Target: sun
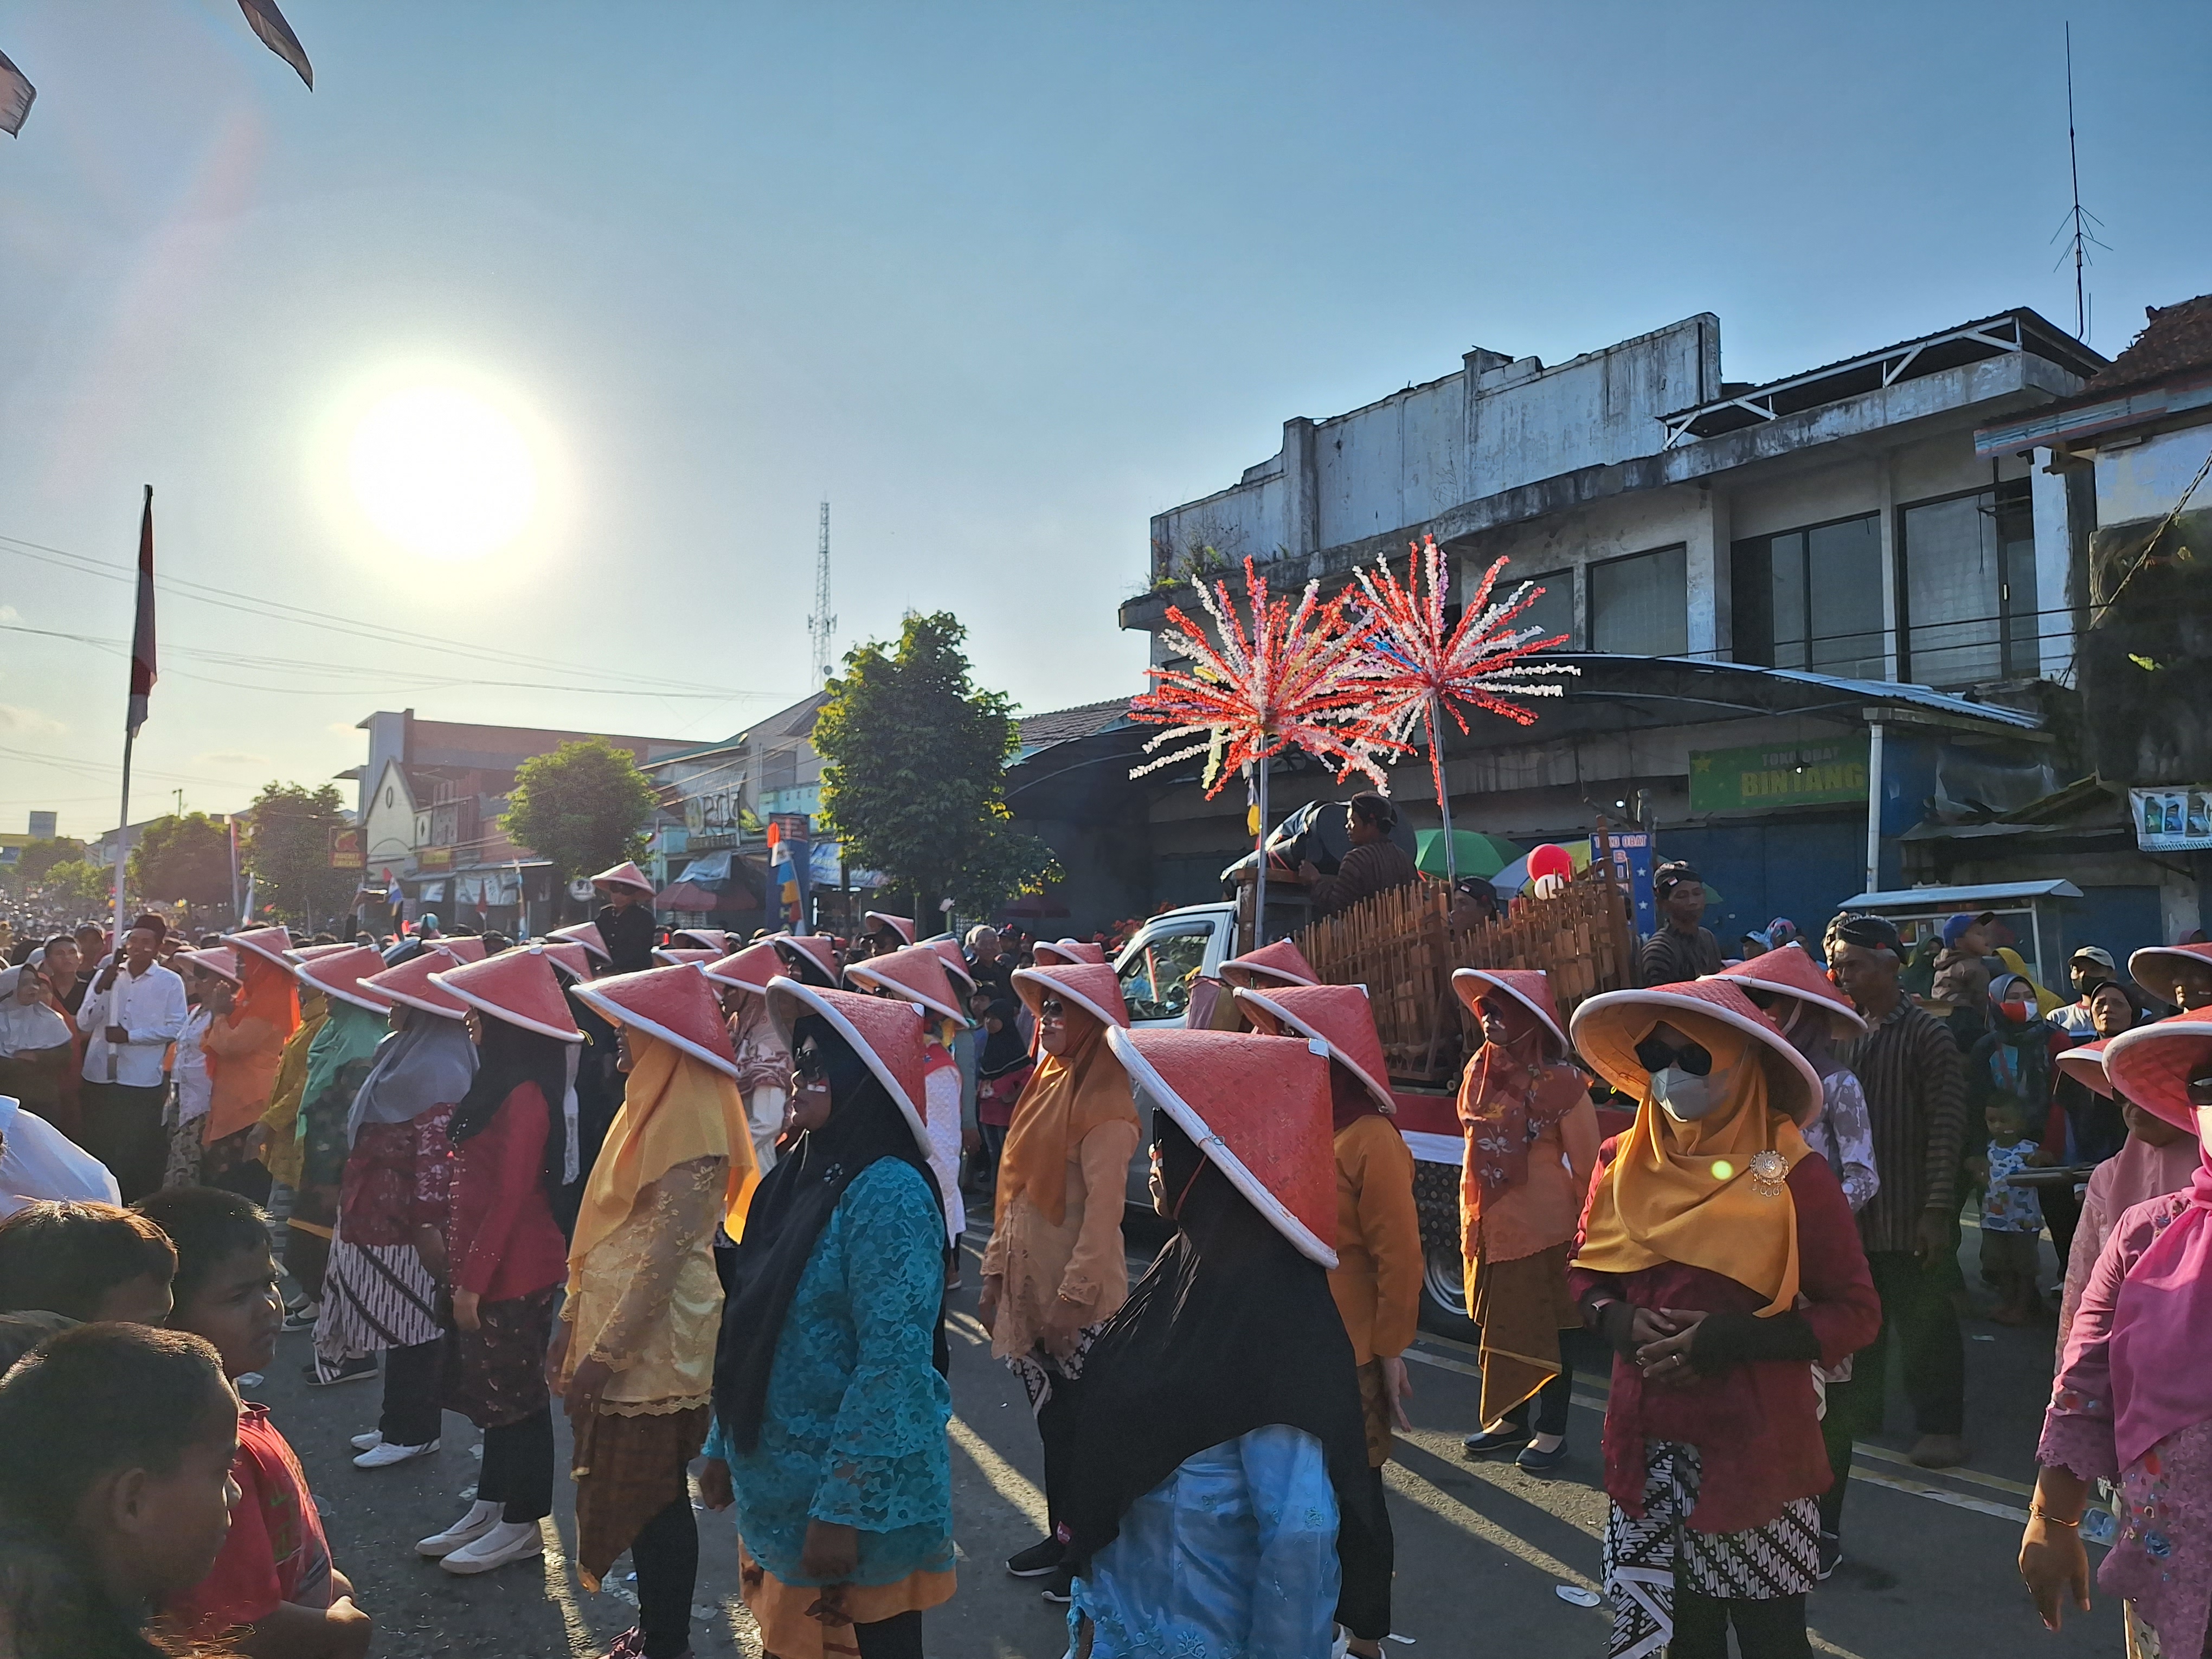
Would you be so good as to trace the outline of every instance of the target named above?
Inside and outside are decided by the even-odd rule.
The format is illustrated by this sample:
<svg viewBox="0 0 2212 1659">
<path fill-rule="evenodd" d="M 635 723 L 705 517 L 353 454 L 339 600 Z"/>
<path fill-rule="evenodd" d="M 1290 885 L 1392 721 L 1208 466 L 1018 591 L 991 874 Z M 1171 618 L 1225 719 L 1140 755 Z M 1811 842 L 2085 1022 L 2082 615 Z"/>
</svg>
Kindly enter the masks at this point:
<svg viewBox="0 0 2212 1659">
<path fill-rule="evenodd" d="M 483 398 L 449 385 L 418 385 L 389 394 L 367 410 L 354 430 L 348 456 L 353 495 L 370 523 L 393 543 L 426 557 L 448 561 L 474 561 L 508 544 L 529 524 L 538 504 L 538 479 L 529 445 L 514 421 Z"/>
</svg>

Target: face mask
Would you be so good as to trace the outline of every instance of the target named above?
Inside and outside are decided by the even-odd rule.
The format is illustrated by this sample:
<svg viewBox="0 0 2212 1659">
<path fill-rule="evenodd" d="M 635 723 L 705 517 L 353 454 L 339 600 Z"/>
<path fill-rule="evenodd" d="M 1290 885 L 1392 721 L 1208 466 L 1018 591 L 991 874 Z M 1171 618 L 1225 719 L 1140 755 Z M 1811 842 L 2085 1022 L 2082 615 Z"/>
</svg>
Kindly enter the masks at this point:
<svg viewBox="0 0 2212 1659">
<path fill-rule="evenodd" d="M 1725 1071 L 1708 1075 L 1695 1075 L 1672 1066 L 1652 1074 L 1652 1095 L 1666 1113 L 1678 1122 L 1688 1123 L 1698 1121 L 1721 1105 L 1725 1098 L 1729 1073 Z"/>
</svg>

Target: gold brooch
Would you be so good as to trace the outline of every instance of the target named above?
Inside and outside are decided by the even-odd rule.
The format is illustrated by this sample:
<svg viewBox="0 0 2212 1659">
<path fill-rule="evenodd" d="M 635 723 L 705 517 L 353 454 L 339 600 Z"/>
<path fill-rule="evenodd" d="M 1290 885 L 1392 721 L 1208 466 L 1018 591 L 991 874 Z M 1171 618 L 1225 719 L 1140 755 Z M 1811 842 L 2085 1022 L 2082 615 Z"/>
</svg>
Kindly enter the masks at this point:
<svg viewBox="0 0 2212 1659">
<path fill-rule="evenodd" d="M 1788 1163 L 1778 1151 L 1770 1149 L 1759 1152 L 1750 1161 L 1747 1170 L 1753 1193 L 1759 1197 L 1771 1199 L 1780 1196 L 1784 1191 L 1788 1172 Z"/>
</svg>

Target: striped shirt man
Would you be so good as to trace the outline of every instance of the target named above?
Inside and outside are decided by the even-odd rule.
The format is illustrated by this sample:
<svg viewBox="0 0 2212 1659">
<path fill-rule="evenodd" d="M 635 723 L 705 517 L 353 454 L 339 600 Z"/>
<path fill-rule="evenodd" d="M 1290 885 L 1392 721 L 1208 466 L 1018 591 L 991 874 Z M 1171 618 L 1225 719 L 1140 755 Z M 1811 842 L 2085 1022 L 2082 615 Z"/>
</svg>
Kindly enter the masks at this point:
<svg viewBox="0 0 2212 1659">
<path fill-rule="evenodd" d="M 1880 1186 L 1858 1218 L 1865 1250 L 1912 1252 L 1918 1249 L 1917 1224 L 1923 1210 L 1954 1211 L 1966 1122 L 1964 1072 L 1956 1044 L 1945 1026 L 1905 996 L 1854 1045 L 1850 1063 L 1865 1093 Z"/>
</svg>

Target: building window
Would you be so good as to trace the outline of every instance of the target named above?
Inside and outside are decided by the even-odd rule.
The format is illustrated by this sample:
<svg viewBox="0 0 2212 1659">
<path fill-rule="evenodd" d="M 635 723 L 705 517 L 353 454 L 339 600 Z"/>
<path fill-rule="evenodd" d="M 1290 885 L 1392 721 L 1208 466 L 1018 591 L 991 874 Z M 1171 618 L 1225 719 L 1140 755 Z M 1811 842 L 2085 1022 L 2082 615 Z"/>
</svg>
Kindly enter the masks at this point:
<svg viewBox="0 0 2212 1659">
<path fill-rule="evenodd" d="M 1936 687 L 1960 687 L 1990 680 L 2032 678 L 2040 673 L 2040 622 L 2029 483 L 2021 479 L 1970 494 L 1905 507 L 1899 513 L 1899 556 L 1903 633 L 1900 677 Z"/>
<path fill-rule="evenodd" d="M 797 784 L 798 753 L 794 748 L 769 751 L 762 761 L 761 789 L 764 793 L 793 788 Z"/>
<path fill-rule="evenodd" d="M 1525 579 L 1545 591 L 1510 625 L 1514 631 L 1524 631 L 1531 628 L 1540 629 L 1539 640 L 1565 635 L 1567 642 L 1559 649 L 1575 650 L 1575 573 L 1571 568 L 1534 574 Z M 1510 593 L 1517 584 L 1510 565 L 1500 575 L 1499 586 L 1493 590 L 1493 597 L 1502 599 Z"/>
<path fill-rule="evenodd" d="M 1820 526 L 1735 542 L 1731 550 L 1734 659 L 1739 662 L 1872 679 L 1886 678 L 1879 515 L 1870 514 Z"/>
<path fill-rule="evenodd" d="M 1595 652 L 1679 657 L 1687 652 L 1686 548 L 1680 544 L 1589 566 L 1589 648 Z"/>
</svg>

